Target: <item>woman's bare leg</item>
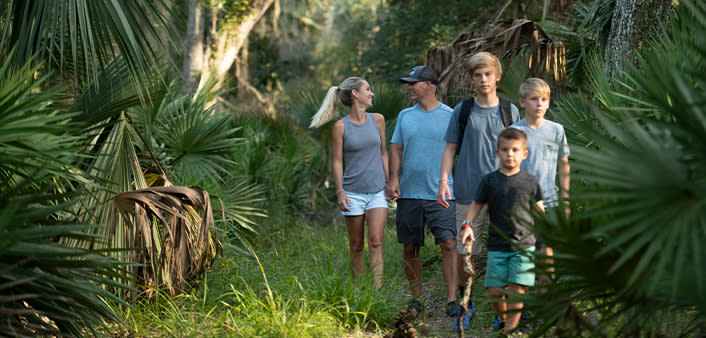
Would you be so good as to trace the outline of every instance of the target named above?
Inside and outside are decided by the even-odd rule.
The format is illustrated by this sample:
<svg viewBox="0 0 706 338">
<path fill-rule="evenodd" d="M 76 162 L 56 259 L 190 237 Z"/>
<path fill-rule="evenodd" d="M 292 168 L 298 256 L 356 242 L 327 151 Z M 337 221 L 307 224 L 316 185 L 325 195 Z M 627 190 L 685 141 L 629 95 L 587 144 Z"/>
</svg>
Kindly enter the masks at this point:
<svg viewBox="0 0 706 338">
<path fill-rule="evenodd" d="M 364 258 L 363 254 L 364 248 L 364 215 L 359 215 L 357 216 L 345 216 L 345 219 L 347 227 L 349 240 L 349 249 L 351 262 L 350 265 L 353 277 L 361 276 L 365 273 Z"/>
<path fill-rule="evenodd" d="M 365 215 L 368 225 L 368 245 L 370 252 L 370 268 L 373 272 L 373 282 L 378 289 L 382 284 L 384 267 L 383 250 L 383 244 L 384 230 L 387 220 L 388 208 L 375 208 L 367 210 Z"/>
</svg>

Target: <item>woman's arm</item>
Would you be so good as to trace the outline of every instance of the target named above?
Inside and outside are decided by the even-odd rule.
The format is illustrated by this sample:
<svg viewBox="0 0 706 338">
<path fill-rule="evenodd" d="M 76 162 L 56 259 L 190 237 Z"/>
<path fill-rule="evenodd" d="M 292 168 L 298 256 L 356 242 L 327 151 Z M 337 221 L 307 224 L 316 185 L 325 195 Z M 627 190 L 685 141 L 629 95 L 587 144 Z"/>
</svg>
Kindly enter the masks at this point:
<svg viewBox="0 0 706 338">
<path fill-rule="evenodd" d="M 342 120 L 335 122 L 332 129 L 332 144 L 333 166 L 334 181 L 336 186 L 337 203 L 340 209 L 344 211 L 349 211 L 348 207 L 349 203 L 347 197 L 342 188 L 343 182 L 343 155 L 342 157 L 343 138 L 345 130 L 344 125 Z"/>
<path fill-rule="evenodd" d="M 378 128 L 380 132 L 381 148 L 381 152 L 383 168 L 384 173 L 385 177 L 385 181 L 387 182 L 389 178 L 389 168 L 388 155 L 386 145 L 386 138 L 385 134 L 386 128 L 384 116 L 378 113 L 374 113 L 375 120 Z"/>
</svg>

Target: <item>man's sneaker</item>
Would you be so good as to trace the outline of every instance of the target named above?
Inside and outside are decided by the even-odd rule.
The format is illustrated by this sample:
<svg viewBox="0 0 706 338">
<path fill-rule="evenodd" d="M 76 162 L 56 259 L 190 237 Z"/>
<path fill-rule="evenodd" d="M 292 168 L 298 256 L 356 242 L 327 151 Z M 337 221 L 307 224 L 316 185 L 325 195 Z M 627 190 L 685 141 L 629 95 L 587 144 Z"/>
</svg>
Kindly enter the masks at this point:
<svg viewBox="0 0 706 338">
<path fill-rule="evenodd" d="M 446 306 L 446 315 L 450 317 L 451 317 L 455 316 L 457 312 L 461 311 L 462 309 L 460 305 L 456 300 L 447 303 Z"/>
<path fill-rule="evenodd" d="M 424 308 L 423 304 L 417 299 L 415 298 L 416 299 L 411 299 L 407 304 L 407 309 L 415 309 L 419 315 L 420 314 L 423 312 Z"/>
<path fill-rule="evenodd" d="M 471 322 L 475 315 L 478 310 L 472 303 L 467 308 L 470 315 L 464 313 L 461 320 L 463 329 L 466 330 L 470 328 Z M 458 319 L 460 315 L 464 312 L 460 306 L 454 317 L 454 321 L 452 326 L 453 330 L 458 330 Z"/>
<path fill-rule="evenodd" d="M 505 324 L 504 320 L 503 320 L 498 316 L 496 316 L 494 320 L 493 327 L 493 331 L 496 332 L 497 332 L 504 328 Z"/>
<path fill-rule="evenodd" d="M 531 321 L 532 317 L 532 315 L 528 312 L 522 312 L 520 317 L 519 322 L 521 324 L 525 324 Z"/>
<path fill-rule="evenodd" d="M 532 330 L 530 323 L 532 321 L 532 317 L 530 313 L 528 312 L 522 312 L 518 324 L 518 329 L 517 327 L 518 332 L 525 333 L 530 333 Z"/>
</svg>

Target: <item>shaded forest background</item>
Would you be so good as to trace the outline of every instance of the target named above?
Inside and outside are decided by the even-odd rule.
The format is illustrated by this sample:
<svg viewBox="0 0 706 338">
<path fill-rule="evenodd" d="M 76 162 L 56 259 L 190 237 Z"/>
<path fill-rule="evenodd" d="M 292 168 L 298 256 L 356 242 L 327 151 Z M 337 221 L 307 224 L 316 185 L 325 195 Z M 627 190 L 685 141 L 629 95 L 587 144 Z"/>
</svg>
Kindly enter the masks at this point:
<svg viewBox="0 0 706 338">
<path fill-rule="evenodd" d="M 397 80 L 417 64 L 428 64 L 444 75 L 443 99 L 451 106 L 472 92 L 464 78 L 464 60 L 475 51 L 492 50 L 506 66 L 499 94 L 514 101 L 519 84 L 529 75 L 546 78 L 553 86 L 551 118 L 564 124 L 572 147 L 572 217 L 559 213 L 536 216 L 536 231 L 554 243 L 556 277 L 543 293 L 524 299 L 538 319 L 535 335 L 571 336 L 705 336 L 706 292 L 704 285 L 706 226 L 704 191 L 706 42 L 706 4 L 698 1 L 632 0 L 538 1 L 254 0 L 14 1 L 0 1 L 0 297 L 0 336 L 302 336 L 382 335 L 402 302 L 399 289 L 373 290 L 349 277 L 344 229 L 340 225 L 329 168 L 330 128 L 306 129 L 327 88 L 352 75 L 367 78 L 376 94 L 372 110 L 385 114 L 389 138 L 398 112 L 410 104 Z M 402 256 L 395 244 L 392 212 L 386 233 L 386 261 Z M 389 285 L 405 285 L 399 263 L 385 266 Z M 431 248 L 423 253 L 431 263 L 440 255 Z"/>
</svg>

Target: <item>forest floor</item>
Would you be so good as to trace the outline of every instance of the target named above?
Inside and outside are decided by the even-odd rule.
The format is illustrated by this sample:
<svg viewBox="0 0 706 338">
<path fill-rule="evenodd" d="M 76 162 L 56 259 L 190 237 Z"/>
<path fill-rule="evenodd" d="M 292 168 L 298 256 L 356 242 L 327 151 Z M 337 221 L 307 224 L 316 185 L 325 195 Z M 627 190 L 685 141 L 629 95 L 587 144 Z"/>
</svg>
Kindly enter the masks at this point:
<svg viewBox="0 0 706 338">
<path fill-rule="evenodd" d="M 416 337 L 431 337 L 450 338 L 461 337 L 460 333 L 452 328 L 454 317 L 446 316 L 445 307 L 447 302 L 445 281 L 440 270 L 440 259 L 433 259 L 424 263 L 422 290 L 424 295 L 422 302 L 424 306 L 424 311 L 412 323 L 418 333 Z M 472 321 L 469 329 L 464 331 L 464 338 L 477 338 L 496 337 L 497 335 L 492 329 L 494 314 L 491 310 L 490 304 L 487 300 L 486 290 L 483 286 L 483 268 L 473 284 L 474 301 L 479 310 Z M 406 288 L 400 287 L 400 294 L 406 302 L 411 296 Z M 485 264 L 485 256 L 481 256 L 477 263 Z"/>
</svg>

